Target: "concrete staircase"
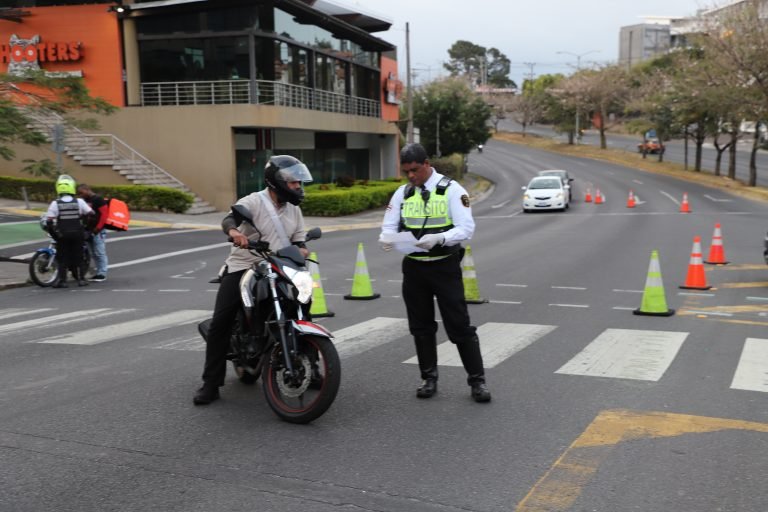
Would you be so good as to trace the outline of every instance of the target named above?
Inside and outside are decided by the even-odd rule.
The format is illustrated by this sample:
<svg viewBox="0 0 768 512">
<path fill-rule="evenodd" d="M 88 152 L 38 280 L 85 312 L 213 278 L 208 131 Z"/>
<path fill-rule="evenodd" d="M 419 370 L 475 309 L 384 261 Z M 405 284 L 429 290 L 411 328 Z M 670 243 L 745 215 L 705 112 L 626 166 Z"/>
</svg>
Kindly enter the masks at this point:
<svg viewBox="0 0 768 512">
<path fill-rule="evenodd" d="M 52 130 L 55 125 L 64 125 L 64 149 L 66 154 L 83 165 L 110 166 L 134 184 L 163 186 L 178 189 L 193 195 L 195 200 L 185 214 L 201 214 L 217 211 L 214 207 L 192 192 L 179 180 L 149 160 L 113 134 L 96 134 L 86 133 L 68 123 L 58 113 L 36 109 L 24 109 L 25 114 L 31 120 L 30 126 L 52 140 Z"/>
</svg>

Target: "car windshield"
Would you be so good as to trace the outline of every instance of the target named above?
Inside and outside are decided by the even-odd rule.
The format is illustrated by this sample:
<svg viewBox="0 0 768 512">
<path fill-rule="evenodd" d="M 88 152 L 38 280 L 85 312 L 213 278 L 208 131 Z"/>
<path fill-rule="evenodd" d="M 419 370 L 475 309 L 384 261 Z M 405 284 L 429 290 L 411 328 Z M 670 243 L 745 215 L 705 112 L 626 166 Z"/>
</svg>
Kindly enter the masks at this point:
<svg viewBox="0 0 768 512">
<path fill-rule="evenodd" d="M 559 180 L 555 179 L 546 179 L 542 180 L 535 180 L 531 182 L 529 188 L 532 189 L 555 189 L 560 188 L 561 184 Z"/>
</svg>

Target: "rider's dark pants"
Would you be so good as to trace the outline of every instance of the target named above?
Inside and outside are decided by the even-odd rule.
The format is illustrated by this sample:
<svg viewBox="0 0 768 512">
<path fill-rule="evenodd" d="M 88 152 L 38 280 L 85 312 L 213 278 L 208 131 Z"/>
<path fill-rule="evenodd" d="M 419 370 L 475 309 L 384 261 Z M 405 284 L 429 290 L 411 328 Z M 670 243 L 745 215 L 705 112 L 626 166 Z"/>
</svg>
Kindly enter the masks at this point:
<svg viewBox="0 0 768 512">
<path fill-rule="evenodd" d="M 227 354 L 230 346 L 231 329 L 235 322 L 240 305 L 239 282 L 245 270 L 223 275 L 216 299 L 214 310 L 207 341 L 203 380 L 207 384 L 218 386 L 223 386 L 226 373 Z"/>
</svg>

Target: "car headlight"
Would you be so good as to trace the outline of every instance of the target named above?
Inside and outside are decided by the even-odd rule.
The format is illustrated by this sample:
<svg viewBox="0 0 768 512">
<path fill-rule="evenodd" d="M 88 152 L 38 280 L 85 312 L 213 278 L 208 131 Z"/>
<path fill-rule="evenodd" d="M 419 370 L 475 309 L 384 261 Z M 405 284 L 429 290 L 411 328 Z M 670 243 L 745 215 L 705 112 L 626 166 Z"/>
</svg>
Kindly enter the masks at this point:
<svg viewBox="0 0 768 512">
<path fill-rule="evenodd" d="M 528 194 L 524 194 L 523 198 L 526 200 L 530 200 L 531 198 Z"/>
<path fill-rule="evenodd" d="M 562 199 L 563 197 L 563 193 L 557 193 L 555 197 L 557 199 Z"/>
<path fill-rule="evenodd" d="M 297 300 L 303 304 L 307 304 L 311 300 L 313 289 L 313 280 L 309 271 L 301 270 L 296 270 L 286 266 L 283 270 L 288 278 L 290 279 L 297 290 L 298 294 Z"/>
</svg>

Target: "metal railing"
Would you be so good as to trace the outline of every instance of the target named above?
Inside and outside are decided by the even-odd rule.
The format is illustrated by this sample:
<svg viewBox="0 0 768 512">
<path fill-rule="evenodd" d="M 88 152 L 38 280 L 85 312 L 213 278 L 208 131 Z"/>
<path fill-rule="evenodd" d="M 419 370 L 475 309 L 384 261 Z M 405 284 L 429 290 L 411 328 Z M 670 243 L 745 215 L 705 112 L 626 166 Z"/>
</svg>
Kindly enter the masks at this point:
<svg viewBox="0 0 768 512">
<path fill-rule="evenodd" d="M 175 183 L 177 187 L 187 191 L 187 187 L 179 180 L 113 134 L 92 134 L 86 133 L 66 122 L 62 116 L 55 112 L 36 109 L 23 109 L 25 115 L 36 122 L 48 136 L 56 125 L 63 125 L 65 130 L 65 143 L 67 149 L 82 159 L 89 157 L 93 160 L 98 160 L 94 153 L 98 155 L 100 151 L 109 152 L 105 159 L 111 160 L 114 165 L 121 165 L 130 166 L 128 170 L 134 171 L 138 174 L 146 175 L 148 170 L 152 180 L 163 180 Z"/>
<path fill-rule="evenodd" d="M 253 81 L 245 80 L 226 80 L 202 82 L 146 82 L 141 84 L 141 106 L 211 105 L 218 104 L 258 104 L 297 108 L 370 117 L 381 117 L 381 105 L 378 101 L 285 83 L 260 80 Z"/>
</svg>

